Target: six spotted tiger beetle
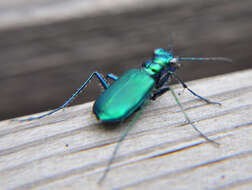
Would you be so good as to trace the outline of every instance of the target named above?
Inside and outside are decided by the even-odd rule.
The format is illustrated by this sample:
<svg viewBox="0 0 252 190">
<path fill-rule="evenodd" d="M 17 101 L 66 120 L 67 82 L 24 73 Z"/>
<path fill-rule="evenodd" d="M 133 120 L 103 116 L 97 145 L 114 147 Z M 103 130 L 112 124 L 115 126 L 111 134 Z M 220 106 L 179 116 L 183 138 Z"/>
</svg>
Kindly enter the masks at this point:
<svg viewBox="0 0 252 190">
<path fill-rule="evenodd" d="M 39 119 L 52 114 L 66 107 L 86 86 L 91 79 L 95 76 L 97 77 L 105 90 L 98 98 L 93 105 L 93 111 L 97 118 L 99 120 L 105 123 L 114 123 L 123 121 L 137 111 L 145 105 L 150 100 L 154 100 L 169 90 L 170 90 L 186 119 L 189 124 L 204 138 L 208 141 L 218 145 L 218 143 L 210 139 L 199 130 L 188 117 L 183 108 L 173 89 L 169 85 L 170 78 L 175 78 L 182 86 L 199 99 L 212 104 L 220 104 L 220 103 L 211 101 L 197 94 L 188 87 L 175 73 L 176 69 L 180 67 L 180 62 L 187 61 L 204 61 L 208 60 L 215 61 L 231 61 L 230 59 L 222 57 L 196 58 L 192 57 L 174 57 L 172 53 L 160 48 L 154 51 L 153 58 L 143 63 L 141 68 L 129 70 L 120 77 L 118 77 L 112 74 L 106 76 L 114 81 L 110 86 L 100 73 L 94 71 L 90 76 L 74 94 L 61 106 L 47 113 L 42 115 L 19 120 L 17 121 L 30 121 L 35 119 Z M 124 139 L 134 124 L 128 126 L 118 142 L 116 147 L 105 171 L 99 182 L 101 183 L 110 169 L 110 166 L 114 159 L 121 141 Z"/>
</svg>

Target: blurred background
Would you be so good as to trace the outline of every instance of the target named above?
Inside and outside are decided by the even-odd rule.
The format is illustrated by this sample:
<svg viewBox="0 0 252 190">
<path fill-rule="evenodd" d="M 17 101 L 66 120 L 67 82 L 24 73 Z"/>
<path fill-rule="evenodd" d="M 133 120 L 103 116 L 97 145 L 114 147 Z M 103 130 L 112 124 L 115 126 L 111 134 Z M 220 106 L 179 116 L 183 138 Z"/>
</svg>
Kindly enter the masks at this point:
<svg viewBox="0 0 252 190">
<path fill-rule="evenodd" d="M 196 62 L 183 65 L 178 73 L 186 81 L 252 68 L 252 55 L 251 51 L 252 37 L 252 0 L 239 1 L 235 0 L 213 0 L 209 1 L 193 0 L 94 0 L 70 0 L 66 1 L 50 0 L 14 0 L 10 1 L 0 0 L 0 7 L 0 120 L 11 118 L 52 109 L 62 105 L 72 94 L 89 76 L 94 71 L 98 71 L 104 74 L 113 73 L 120 76 L 127 69 L 139 67 L 146 60 L 151 58 L 154 48 L 169 48 L 170 44 L 174 46 L 174 54 L 178 56 L 192 56 L 196 57 L 222 56 L 232 58 L 234 63 L 216 62 Z M 72 104 L 79 104 L 96 99 L 101 91 L 101 88 L 94 79 L 81 95 Z"/>
</svg>

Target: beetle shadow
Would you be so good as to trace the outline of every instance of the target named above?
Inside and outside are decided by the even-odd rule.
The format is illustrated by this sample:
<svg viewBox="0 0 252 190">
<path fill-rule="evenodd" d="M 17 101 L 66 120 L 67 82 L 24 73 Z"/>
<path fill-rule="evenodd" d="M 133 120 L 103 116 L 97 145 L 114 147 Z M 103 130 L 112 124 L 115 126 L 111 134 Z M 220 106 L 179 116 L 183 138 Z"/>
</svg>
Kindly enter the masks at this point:
<svg viewBox="0 0 252 190">
<path fill-rule="evenodd" d="M 131 117 L 127 118 L 122 121 L 118 122 L 102 122 L 100 121 L 98 122 L 99 130 L 101 130 L 105 132 L 113 131 L 118 130 L 122 130 L 120 129 L 125 128 L 129 125 L 130 125 L 134 118 L 135 112 Z"/>
<path fill-rule="evenodd" d="M 120 121 L 122 122 L 109 122 L 103 123 L 105 122 L 99 122 L 99 129 L 105 132 L 111 131 L 118 130 L 125 127 L 126 124 L 127 126 L 128 122 L 124 121 Z"/>
<path fill-rule="evenodd" d="M 105 132 L 117 130 L 124 130 L 120 128 L 122 128 L 126 129 L 128 126 L 132 124 L 132 122 L 136 122 L 134 121 L 136 116 L 136 114 L 144 107 L 139 107 L 141 108 L 138 108 L 135 112 L 131 114 L 131 116 L 124 119 L 118 122 L 106 122 L 98 121 L 98 126 L 99 126 L 98 128 L 103 131 Z"/>
</svg>

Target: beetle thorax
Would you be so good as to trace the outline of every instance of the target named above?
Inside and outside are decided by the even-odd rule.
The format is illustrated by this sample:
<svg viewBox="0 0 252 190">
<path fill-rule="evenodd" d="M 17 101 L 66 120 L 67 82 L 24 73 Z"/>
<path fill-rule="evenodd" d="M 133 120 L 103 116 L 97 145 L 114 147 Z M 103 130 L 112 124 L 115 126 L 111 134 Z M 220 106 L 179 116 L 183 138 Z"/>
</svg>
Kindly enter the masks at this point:
<svg viewBox="0 0 252 190">
<path fill-rule="evenodd" d="M 169 67 L 170 65 L 170 61 L 174 58 L 172 54 L 168 52 L 163 49 L 159 48 L 154 51 L 154 54 L 152 59 L 147 61 L 142 65 L 144 69 L 145 70 L 152 76 L 159 74 L 165 67 Z"/>
</svg>

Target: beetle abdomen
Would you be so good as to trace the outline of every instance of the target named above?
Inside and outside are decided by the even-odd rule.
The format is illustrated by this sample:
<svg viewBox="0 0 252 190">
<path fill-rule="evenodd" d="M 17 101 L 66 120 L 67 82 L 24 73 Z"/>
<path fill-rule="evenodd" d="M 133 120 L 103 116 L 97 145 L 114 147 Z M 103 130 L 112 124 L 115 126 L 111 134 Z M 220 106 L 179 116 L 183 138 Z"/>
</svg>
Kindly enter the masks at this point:
<svg viewBox="0 0 252 190">
<path fill-rule="evenodd" d="M 145 99 L 149 97 L 150 93 L 151 93 L 155 83 L 154 79 L 145 71 L 140 69 L 133 69 L 126 72 L 107 89 L 104 91 L 96 101 L 93 107 L 93 111 L 99 120 L 106 122 L 117 122 L 122 120 L 126 118 L 139 108 L 143 103 Z"/>
</svg>

